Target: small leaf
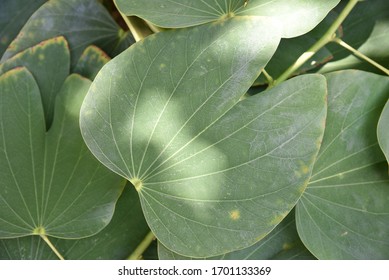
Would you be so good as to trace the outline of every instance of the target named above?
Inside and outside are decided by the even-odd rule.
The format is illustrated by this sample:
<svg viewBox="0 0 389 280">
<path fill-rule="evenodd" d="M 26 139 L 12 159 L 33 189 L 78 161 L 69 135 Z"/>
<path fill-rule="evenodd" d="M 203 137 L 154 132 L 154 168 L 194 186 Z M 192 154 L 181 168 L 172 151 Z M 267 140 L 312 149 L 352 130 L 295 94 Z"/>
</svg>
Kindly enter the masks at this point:
<svg viewBox="0 0 389 280">
<path fill-rule="evenodd" d="M 340 0 L 313 1 L 301 0 L 250 0 L 246 7 L 243 0 L 221 0 L 209 1 L 187 0 L 176 1 L 164 0 L 117 0 L 118 8 L 127 15 L 135 15 L 149 21 L 158 26 L 170 28 L 179 28 L 193 26 L 216 21 L 230 17 L 250 16 L 259 17 L 271 21 L 280 27 L 282 37 L 295 37 L 303 34 L 311 30 L 325 17 L 328 12 L 338 4 Z"/>
<path fill-rule="evenodd" d="M 281 260 L 292 259 L 296 260 L 299 259 L 315 259 L 313 255 L 305 248 L 298 235 L 295 222 L 295 212 L 291 211 L 285 219 L 270 233 L 263 239 L 257 243 L 247 248 L 207 259 L 222 260 L 254 260 L 277 259 Z M 158 251 L 159 259 L 172 260 L 177 260 L 192 259 L 174 253 L 160 243 L 158 245 Z"/>
<path fill-rule="evenodd" d="M 75 74 L 68 78 L 57 98 L 54 120 L 51 129 L 46 133 L 41 99 L 38 87 L 31 74 L 24 68 L 17 68 L 2 75 L 0 79 L 0 173 L 0 238 L 11 238 L 43 234 L 61 238 L 80 238 L 95 234 L 107 225 L 113 214 L 114 206 L 123 186 L 123 180 L 111 173 L 95 160 L 83 143 L 78 126 L 78 117 L 81 104 L 91 82 Z"/>
<path fill-rule="evenodd" d="M 279 39 L 261 18 L 251 17 L 230 19 L 215 24 L 158 33 L 139 42 L 108 63 L 98 74 L 83 104 L 80 123 L 84 139 L 95 156 L 109 168 L 132 182 L 139 193 L 144 213 L 149 225 L 160 241 L 171 250 L 181 254 L 196 257 L 205 257 L 243 248 L 252 245 L 272 230 L 294 206 L 306 186 L 324 128 L 326 84 L 323 75 L 308 75 L 289 82 L 265 94 L 238 102 L 256 77 L 259 69 L 263 67 L 275 51 Z M 254 34 L 261 34 L 261 41 L 255 38 Z"/>
<path fill-rule="evenodd" d="M 105 8 L 97 0 L 50 0 L 40 7 L 31 17 L 22 29 L 17 38 L 11 44 L 5 53 L 1 61 L 2 62 L 19 52 L 49 38 L 60 36 L 64 36 L 69 43 L 71 55 L 71 65 L 73 69 L 84 49 L 90 45 L 96 45 L 110 55 L 113 56 L 121 52 L 134 42 L 129 32 L 123 32 L 119 27 Z"/>
<path fill-rule="evenodd" d="M 20 30 L 30 17 L 46 0 L 2 0 L 1 4 L 0 15 L 0 59 L 3 54 L 10 43 L 16 37 Z"/>
<path fill-rule="evenodd" d="M 381 114 L 378 124 L 378 128 L 377 132 L 378 136 L 378 141 L 382 150 L 384 153 L 386 157 L 388 164 L 389 162 L 389 101 L 388 101 L 385 106 Z"/>
<path fill-rule="evenodd" d="M 389 179 L 387 173 L 387 164 L 377 142 L 376 130 L 378 119 L 383 107 L 389 96 L 389 78 L 365 72 L 353 70 L 347 70 L 326 75 L 329 89 L 328 108 L 328 114 L 325 133 L 320 151 L 307 189 L 298 203 L 296 220 L 299 234 L 303 242 L 312 253 L 320 259 L 387 259 L 389 255 Z"/>
<path fill-rule="evenodd" d="M 27 49 L 1 64 L 0 65 L 0 75 L 18 66 L 24 66 L 30 71 L 37 83 L 40 92 L 46 123 L 46 130 L 50 128 L 53 118 L 54 112 L 54 108 L 56 97 L 69 73 L 70 63 L 70 55 L 68 45 L 66 41 L 63 37 L 58 37 L 41 42 L 37 45 Z"/>
<path fill-rule="evenodd" d="M 93 81 L 98 72 L 110 59 L 102 50 L 95 46 L 88 46 L 84 51 L 80 58 L 75 67 L 74 72 L 79 74 Z"/>
</svg>

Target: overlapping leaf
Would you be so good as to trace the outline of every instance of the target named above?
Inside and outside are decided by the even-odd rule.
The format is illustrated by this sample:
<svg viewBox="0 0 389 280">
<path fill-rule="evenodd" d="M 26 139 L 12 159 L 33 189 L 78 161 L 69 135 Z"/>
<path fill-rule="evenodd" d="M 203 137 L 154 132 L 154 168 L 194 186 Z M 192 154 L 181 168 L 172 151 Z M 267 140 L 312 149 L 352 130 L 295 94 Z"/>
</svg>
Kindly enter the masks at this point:
<svg viewBox="0 0 389 280">
<path fill-rule="evenodd" d="M 70 69 L 70 55 L 68 45 L 66 41 L 63 37 L 57 37 L 42 42 L 18 54 L 1 64 L 0 65 L 0 75 L 16 67 L 23 66 L 30 70 L 30 71 L 37 83 L 40 92 L 46 123 L 46 130 L 50 127 L 53 120 L 54 108 L 56 97 L 69 73 Z"/>
<path fill-rule="evenodd" d="M 52 238 L 51 241 L 65 259 L 105 259 L 124 259 L 129 256 L 142 240 L 149 230 L 145 221 L 135 189 L 126 187 L 119 199 L 115 209 L 115 212 L 111 222 L 100 232 L 93 236 L 81 239 L 72 240 L 70 239 L 60 239 Z M 56 256 L 40 237 L 34 236 L 9 239 L 0 239 L 0 259 L 58 259 Z"/>
<path fill-rule="evenodd" d="M 2 0 L 1 4 L 0 15 L 0 57 L 1 57 L 12 40 L 16 37 L 20 30 L 30 17 L 46 0 L 17 0 L 19 1 L 11 0 Z"/>
<path fill-rule="evenodd" d="M 272 230 L 290 211 L 305 188 L 324 128 L 326 87 L 324 78 L 319 75 L 309 75 L 289 82 L 266 94 L 239 102 L 240 98 L 254 81 L 258 72 L 274 53 L 278 43 L 278 37 L 261 18 L 247 17 L 228 20 L 214 24 L 156 34 L 135 45 L 107 64 L 98 74 L 83 104 L 81 112 L 81 128 L 84 139 L 95 156 L 109 168 L 132 182 L 139 193 L 144 213 L 149 225 L 161 242 L 172 251 L 185 255 L 200 257 L 216 255 L 252 245 Z M 261 40 L 252 37 L 256 34 L 261 34 Z"/>
<path fill-rule="evenodd" d="M 128 15 L 135 15 L 143 18 L 159 26 L 172 28 L 192 26 L 216 21 L 227 17 L 240 16 L 250 16 L 261 17 L 266 20 L 270 20 L 281 28 L 281 37 L 293 37 L 301 35 L 309 31 L 313 28 L 325 17 L 327 13 L 339 3 L 339 0 L 316 1 L 298 0 L 252 0 L 248 1 L 240 0 L 216 0 L 210 1 L 188 0 L 175 1 L 167 0 L 117 0 L 118 8 Z"/>
<path fill-rule="evenodd" d="M 3 62 L 17 53 L 25 49 L 35 45 L 42 41 L 62 35 L 66 38 L 69 43 L 71 54 L 71 66 L 74 67 L 85 48 L 92 44 L 98 46 L 110 55 L 116 55 L 125 49 L 134 42 L 130 33 L 122 31 L 104 7 L 96 0 L 51 0 L 40 7 L 31 17 L 22 29 L 17 38 L 11 44 L 5 53 L 1 61 Z"/>
<path fill-rule="evenodd" d="M 295 218 L 294 219 L 295 212 L 291 211 L 287 217 L 269 234 L 263 239 L 257 243 L 245 249 L 210 258 L 211 259 L 222 260 L 249 260 L 272 259 L 280 259 L 284 260 L 288 259 L 315 259 L 312 254 L 308 251 L 302 243 L 299 237 L 296 229 Z M 175 260 L 192 259 L 176 254 L 169 250 L 161 244 L 159 244 L 158 251 L 159 259 Z"/>
<path fill-rule="evenodd" d="M 53 125 L 46 134 L 44 114 L 38 86 L 29 71 L 22 67 L 11 70 L 2 75 L 0 79 L 0 178 L 0 238 L 10 238 L 42 234 L 63 238 L 76 238 L 88 236 L 96 233 L 106 226 L 112 217 L 115 203 L 122 189 L 122 180 L 104 168 L 90 153 L 84 144 L 78 126 L 78 116 L 81 103 L 90 85 L 89 81 L 76 75 L 69 76 L 57 98 Z"/>
<path fill-rule="evenodd" d="M 75 67 L 74 72 L 79 74 L 93 81 L 98 72 L 110 59 L 102 50 L 97 47 L 92 45 L 86 48 L 80 58 Z"/>
<path fill-rule="evenodd" d="M 389 164 L 389 101 L 388 101 L 385 106 L 379 120 L 377 132 L 378 136 L 378 141 L 382 150 L 384 153 Z"/>
<path fill-rule="evenodd" d="M 349 70 L 326 75 L 329 84 L 328 113 L 324 138 L 308 187 L 297 205 L 297 215 L 296 219 L 299 233 L 304 243 L 311 252 L 320 259 L 387 259 L 389 255 L 389 180 L 387 170 L 387 164 L 377 142 L 376 130 L 378 119 L 383 107 L 389 96 L 389 78 L 361 71 Z"/>
</svg>

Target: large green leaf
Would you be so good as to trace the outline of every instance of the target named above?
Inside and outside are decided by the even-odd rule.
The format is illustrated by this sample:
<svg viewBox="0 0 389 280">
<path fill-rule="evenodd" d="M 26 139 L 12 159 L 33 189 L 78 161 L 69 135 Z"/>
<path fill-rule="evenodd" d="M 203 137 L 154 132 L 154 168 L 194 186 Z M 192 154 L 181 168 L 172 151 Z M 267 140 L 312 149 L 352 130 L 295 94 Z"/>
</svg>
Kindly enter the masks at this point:
<svg viewBox="0 0 389 280">
<path fill-rule="evenodd" d="M 385 159 L 377 143 L 376 129 L 378 120 L 383 107 L 389 96 L 389 78 L 354 70 L 350 70 L 326 75 L 329 85 L 328 114 L 324 139 L 308 186 L 297 206 L 297 215 L 296 220 L 300 236 L 307 247 L 314 255 L 321 259 L 387 259 L 389 255 L 389 181 Z"/>
<path fill-rule="evenodd" d="M 98 46 L 110 55 L 113 56 L 121 52 L 134 42 L 130 33 L 122 31 L 104 7 L 96 0 L 50 0 L 37 10 L 31 17 L 21 31 L 17 38 L 11 44 L 2 58 L 2 62 L 19 52 L 44 40 L 62 35 L 66 38 L 69 43 L 71 54 L 71 64 L 73 68 L 85 48 L 92 44 Z"/>
<path fill-rule="evenodd" d="M 116 206 L 114 215 L 110 223 L 100 232 L 90 237 L 75 240 L 69 239 L 60 239 L 52 238 L 51 241 L 65 259 L 95 259 L 124 259 L 130 255 L 147 234 L 149 230 L 143 215 L 139 200 L 136 192 L 134 188 L 126 187 L 118 201 Z M 0 259 L 57 259 L 56 256 L 42 239 L 36 236 L 26 237 L 0 240 Z"/>
<path fill-rule="evenodd" d="M 257 243 L 245 249 L 210 258 L 210 259 L 223 260 L 249 260 L 272 259 L 315 259 L 311 253 L 305 248 L 298 235 L 295 222 L 295 212 L 291 211 L 287 217 L 269 234 L 263 239 Z M 177 254 L 171 251 L 161 244 L 158 244 L 158 251 L 159 259 L 177 260 L 192 259 Z"/>
<path fill-rule="evenodd" d="M 107 170 L 95 160 L 83 143 L 78 124 L 78 117 L 81 104 L 91 82 L 76 75 L 69 76 L 57 98 L 53 125 L 46 134 L 44 116 L 39 89 L 32 75 L 24 68 L 17 68 L 2 75 L 0 79 L 0 178 L 0 238 L 10 238 L 42 234 L 63 238 L 76 238 L 89 236 L 96 233 L 106 226 L 112 217 L 115 203 L 123 187 L 122 179 Z"/>
<path fill-rule="evenodd" d="M 338 4 L 340 0 L 313 1 L 303 0 L 252 0 L 248 1 L 240 0 L 216 0 L 210 1 L 188 0 L 175 1 L 169 0 L 116 0 L 120 10 L 129 15 L 135 15 L 143 18 L 159 26 L 171 28 L 184 27 L 197 25 L 215 21 L 229 17 L 250 16 L 261 17 L 280 27 L 282 37 L 293 37 L 304 34 L 313 28 L 325 17 L 328 12 Z"/>
<path fill-rule="evenodd" d="M 1 0 L 0 19 L 0 57 L 1 57 L 12 40 L 16 37 L 20 30 L 30 17 L 46 0 Z"/>
<path fill-rule="evenodd" d="M 342 39 L 347 43 L 369 57 L 389 69 L 389 1 L 385 0 L 375 0 L 373 1 L 361 1 L 353 10 L 341 26 L 342 33 Z M 381 74 L 382 72 L 369 64 L 350 54 L 350 52 L 342 47 L 335 44 L 329 44 L 328 47 L 334 55 L 334 61 L 325 65 L 321 71 L 322 73 L 331 72 L 336 70 L 347 69 L 351 68 L 371 71 L 375 71 Z M 343 5 L 339 5 L 339 12 Z M 347 4 L 344 0 L 342 4 Z"/>
<path fill-rule="evenodd" d="M 36 81 L 40 91 L 46 124 L 46 130 L 50 127 L 53 119 L 56 96 L 65 80 L 69 74 L 70 62 L 70 57 L 68 45 L 66 41 L 63 37 L 58 37 L 41 42 L 37 45 L 27 49 L 1 64 L 0 65 L 0 75 L 16 67 L 23 66 L 27 68 L 31 73 Z"/>
<path fill-rule="evenodd" d="M 263 95 L 239 101 L 273 53 L 278 43 L 278 38 L 261 18 L 248 17 L 244 18 L 234 18 L 215 24 L 158 33 L 136 44 L 108 63 L 98 74 L 83 104 L 81 112 L 81 128 L 84 139 L 95 156 L 109 168 L 132 182 L 139 193 L 146 219 L 159 240 L 172 251 L 189 256 L 202 257 L 220 254 L 252 245 L 272 230 L 290 211 L 305 188 L 322 135 L 326 110 L 325 103 L 326 87 L 324 78 L 319 75 L 308 75 L 289 82 Z M 256 34 L 261 34 L 261 41 L 254 38 Z"/>
<path fill-rule="evenodd" d="M 378 137 L 378 141 L 382 150 L 384 153 L 389 164 L 389 101 L 388 101 L 385 106 L 379 120 L 377 131 Z"/>
</svg>

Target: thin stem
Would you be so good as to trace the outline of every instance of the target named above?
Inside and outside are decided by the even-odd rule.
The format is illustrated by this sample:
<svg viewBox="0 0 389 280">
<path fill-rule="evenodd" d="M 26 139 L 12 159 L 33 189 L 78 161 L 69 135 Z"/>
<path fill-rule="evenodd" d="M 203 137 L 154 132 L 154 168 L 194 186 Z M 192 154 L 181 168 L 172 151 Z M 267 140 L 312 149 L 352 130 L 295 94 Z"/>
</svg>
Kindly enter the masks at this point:
<svg viewBox="0 0 389 280">
<path fill-rule="evenodd" d="M 64 258 L 55 247 L 51 242 L 46 235 L 42 234 L 38 235 L 45 241 L 52 250 L 57 256 L 60 260 L 65 260 Z"/>
<path fill-rule="evenodd" d="M 155 235 L 150 231 L 138 246 L 134 251 L 127 259 L 128 260 L 140 260 L 143 254 L 149 246 L 154 239 L 155 239 Z"/>
<path fill-rule="evenodd" d="M 274 86 L 286 80 L 292 75 L 318 51 L 327 44 L 333 40 L 339 27 L 349 14 L 355 6 L 360 0 L 349 0 L 348 4 L 345 7 L 339 15 L 337 19 L 334 21 L 326 32 L 321 38 L 296 60 L 296 62 L 291 66 L 278 78 L 274 82 Z"/>
<path fill-rule="evenodd" d="M 333 41 L 351 52 L 356 56 L 362 59 L 379 69 L 387 75 L 389 76 L 389 70 L 387 69 L 383 66 L 379 64 L 362 53 L 355 49 L 339 38 L 334 38 Z"/>
<path fill-rule="evenodd" d="M 273 83 L 274 81 L 271 75 L 268 73 L 267 72 L 264 68 L 262 71 L 262 72 L 264 75 L 268 83 L 269 87 L 273 86 Z"/>
</svg>

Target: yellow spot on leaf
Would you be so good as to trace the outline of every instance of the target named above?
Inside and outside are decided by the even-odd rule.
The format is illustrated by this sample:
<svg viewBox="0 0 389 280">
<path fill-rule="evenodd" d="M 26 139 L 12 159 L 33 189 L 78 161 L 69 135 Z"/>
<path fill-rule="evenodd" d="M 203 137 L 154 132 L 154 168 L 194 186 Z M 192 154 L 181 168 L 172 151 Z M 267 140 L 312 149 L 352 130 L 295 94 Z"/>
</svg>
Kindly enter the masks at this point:
<svg viewBox="0 0 389 280">
<path fill-rule="evenodd" d="M 309 167 L 305 165 L 304 164 L 301 168 L 301 172 L 304 174 L 307 174 L 309 171 Z"/>
<path fill-rule="evenodd" d="M 283 250 L 289 250 L 293 248 L 293 244 L 289 243 L 284 243 L 282 247 Z"/>
<path fill-rule="evenodd" d="M 39 54 L 38 58 L 40 59 L 38 60 L 44 60 L 45 58 L 44 54 Z"/>
<path fill-rule="evenodd" d="M 240 217 L 240 211 L 238 210 L 234 210 L 229 213 L 231 219 L 234 220 L 238 220 Z"/>
</svg>

